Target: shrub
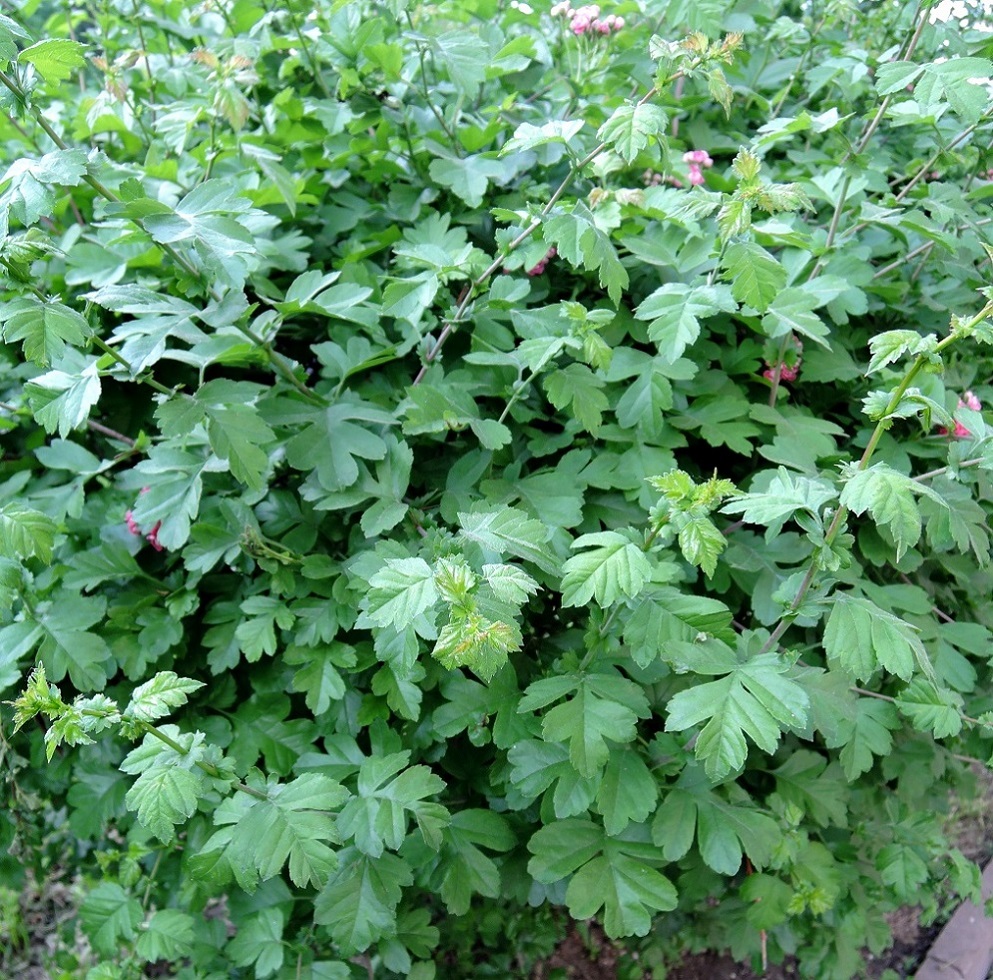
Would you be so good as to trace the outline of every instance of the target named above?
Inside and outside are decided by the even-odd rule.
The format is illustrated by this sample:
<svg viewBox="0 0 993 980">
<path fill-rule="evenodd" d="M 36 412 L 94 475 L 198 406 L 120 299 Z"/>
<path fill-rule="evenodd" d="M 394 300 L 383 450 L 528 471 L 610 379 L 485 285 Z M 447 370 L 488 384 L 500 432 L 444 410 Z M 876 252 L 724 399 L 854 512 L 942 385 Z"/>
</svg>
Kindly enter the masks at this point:
<svg viewBox="0 0 993 980">
<path fill-rule="evenodd" d="M 978 891 L 978 873 L 944 838 L 948 791 L 969 792 L 969 763 L 990 754 L 989 470 L 993 468 L 988 267 L 991 34 L 931 20 L 930 4 L 690 0 L 603 5 L 339 0 L 110 3 L 97 10 L 30 3 L 0 18 L 3 243 L 0 651 L 10 806 L 0 816 L 6 887 L 63 873 L 79 879 L 78 921 L 93 954 L 62 952 L 61 967 L 92 980 L 141 976 L 148 963 L 179 977 L 522 976 L 573 919 L 596 918 L 659 976 L 681 949 L 726 948 L 757 963 L 796 952 L 807 977 L 846 978 L 888 941 L 884 910 Z"/>
</svg>

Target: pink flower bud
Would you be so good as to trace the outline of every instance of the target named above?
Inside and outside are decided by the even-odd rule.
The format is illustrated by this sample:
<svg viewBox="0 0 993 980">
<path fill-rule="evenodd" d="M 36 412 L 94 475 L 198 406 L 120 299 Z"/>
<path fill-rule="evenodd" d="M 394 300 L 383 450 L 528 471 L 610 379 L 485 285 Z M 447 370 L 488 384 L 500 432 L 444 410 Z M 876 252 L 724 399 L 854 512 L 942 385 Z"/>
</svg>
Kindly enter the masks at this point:
<svg viewBox="0 0 993 980">
<path fill-rule="evenodd" d="M 706 150 L 694 150 L 686 152 L 683 156 L 684 162 L 708 168 L 712 167 L 713 161 Z"/>
<path fill-rule="evenodd" d="M 164 550 L 158 539 L 158 535 L 161 525 L 161 520 L 155 524 L 150 533 L 146 535 L 146 538 L 156 551 L 160 551 Z"/>
<path fill-rule="evenodd" d="M 979 412 L 983 408 L 977 396 L 971 391 L 967 391 L 964 396 L 964 400 L 959 399 L 958 407 L 966 407 L 973 411 Z"/>
<path fill-rule="evenodd" d="M 799 374 L 800 364 L 799 359 L 793 366 L 784 363 L 779 365 L 779 381 L 791 383 L 796 382 Z M 776 375 L 776 366 L 767 366 L 762 376 L 775 383 Z"/>
<path fill-rule="evenodd" d="M 134 520 L 132 511 L 128 510 L 125 514 L 127 530 L 133 535 L 137 536 L 141 534 L 140 528 Z"/>
<path fill-rule="evenodd" d="M 704 183 L 705 179 L 700 169 L 695 164 L 691 164 L 689 169 L 688 180 L 691 185 L 698 186 Z"/>
</svg>

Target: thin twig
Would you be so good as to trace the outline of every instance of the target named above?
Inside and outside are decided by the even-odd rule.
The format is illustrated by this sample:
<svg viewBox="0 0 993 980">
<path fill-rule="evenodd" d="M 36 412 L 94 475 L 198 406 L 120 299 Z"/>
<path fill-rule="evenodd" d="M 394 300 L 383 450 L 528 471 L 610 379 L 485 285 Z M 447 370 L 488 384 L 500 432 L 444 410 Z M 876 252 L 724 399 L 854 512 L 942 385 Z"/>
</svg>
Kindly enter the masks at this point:
<svg viewBox="0 0 993 980">
<path fill-rule="evenodd" d="M 412 383 L 416 385 L 422 381 L 428 366 L 437 357 L 445 343 L 465 316 L 468 308 L 476 293 L 503 265 L 507 257 L 514 251 L 538 229 L 579 172 L 608 148 L 608 142 L 602 142 L 584 157 L 573 165 L 536 218 L 520 233 L 515 237 L 484 271 L 463 290 L 453 316 L 447 320 L 439 337 L 427 355 Z M 641 106 L 658 94 L 659 86 L 654 86 L 636 105 Z M 665 84 L 678 80 L 684 75 L 681 70 L 666 80 Z"/>
</svg>

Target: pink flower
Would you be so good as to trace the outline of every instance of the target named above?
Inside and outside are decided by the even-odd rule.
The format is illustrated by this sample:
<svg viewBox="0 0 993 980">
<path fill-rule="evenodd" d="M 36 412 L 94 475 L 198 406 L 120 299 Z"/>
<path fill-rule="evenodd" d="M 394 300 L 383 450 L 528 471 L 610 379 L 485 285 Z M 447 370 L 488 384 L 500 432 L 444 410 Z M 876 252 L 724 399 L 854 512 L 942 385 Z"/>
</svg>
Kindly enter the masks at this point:
<svg viewBox="0 0 993 980">
<path fill-rule="evenodd" d="M 792 383 L 797 381 L 801 361 L 798 357 L 794 365 L 789 365 L 784 362 L 779 366 L 779 378 L 780 382 L 785 382 Z M 763 377 L 775 383 L 776 366 L 767 366 L 767 368 L 763 373 Z"/>
<path fill-rule="evenodd" d="M 160 551 L 165 550 L 158 539 L 158 533 L 161 527 L 162 522 L 158 521 L 151 530 L 145 537 L 155 550 Z M 132 510 L 128 510 L 125 515 L 126 525 L 128 530 L 132 535 L 139 536 L 143 533 L 134 517 Z M 150 487 L 146 486 L 141 489 L 140 493 L 144 494 L 150 491 Z"/>
<path fill-rule="evenodd" d="M 613 15 L 608 15 L 604 18 L 600 18 L 600 6 L 596 4 L 588 4 L 574 10 L 568 2 L 555 3 L 550 12 L 552 16 L 563 16 L 569 18 L 569 28 L 577 37 L 588 33 L 593 34 L 608 35 L 621 29 L 625 23 L 624 18 Z"/>
<path fill-rule="evenodd" d="M 702 185 L 705 181 L 703 173 L 695 164 L 691 164 L 689 168 L 688 181 L 691 185 L 697 186 Z"/>
<path fill-rule="evenodd" d="M 156 551 L 160 551 L 164 550 L 163 547 L 158 540 L 158 533 L 162 522 L 158 521 L 154 526 L 150 533 L 146 535 L 146 541 L 147 539 Z"/>
<path fill-rule="evenodd" d="M 686 152 L 683 157 L 684 162 L 694 165 L 701 166 L 705 168 L 709 168 L 713 166 L 713 161 L 706 150 L 695 150 Z"/>
<path fill-rule="evenodd" d="M 526 275 L 533 277 L 542 274 L 545 270 L 550 260 L 557 255 L 557 249 L 553 246 L 548 250 L 543 258 L 534 266 L 530 269 L 526 270 Z"/>
<path fill-rule="evenodd" d="M 977 412 L 982 411 L 982 404 L 976 395 L 971 391 L 966 391 L 964 398 L 959 399 L 957 405 L 958 409 L 965 408 Z M 970 438 L 973 434 L 969 429 L 960 422 L 956 420 L 954 429 L 952 435 L 956 438 Z M 938 430 L 941 435 L 949 435 L 947 427 L 942 427 Z"/>
</svg>

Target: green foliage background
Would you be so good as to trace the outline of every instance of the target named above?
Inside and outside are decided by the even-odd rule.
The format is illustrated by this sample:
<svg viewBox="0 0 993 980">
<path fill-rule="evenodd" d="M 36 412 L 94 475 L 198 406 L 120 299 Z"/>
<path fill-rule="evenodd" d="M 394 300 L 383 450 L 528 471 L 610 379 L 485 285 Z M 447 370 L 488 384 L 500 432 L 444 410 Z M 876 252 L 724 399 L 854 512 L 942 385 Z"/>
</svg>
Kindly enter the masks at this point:
<svg viewBox="0 0 993 980">
<path fill-rule="evenodd" d="M 575 919 L 593 918 L 640 955 L 623 974 L 661 976 L 683 949 L 724 948 L 755 963 L 796 953 L 805 977 L 848 978 L 890 939 L 881 912 L 919 901 L 931 915 L 950 893 L 976 894 L 978 873 L 945 839 L 948 792 L 971 792 L 970 762 L 991 756 L 989 531 L 993 432 L 965 392 L 992 401 L 989 254 L 991 32 L 930 19 L 930 4 L 820 0 L 624 0 L 602 11 L 625 18 L 612 34 L 576 33 L 544 3 L 218 0 L 202 4 L 124 0 L 65 6 L 26 0 L 0 15 L 2 287 L 0 369 L 0 683 L 6 799 L 0 818 L 0 881 L 15 890 L 63 873 L 78 880 L 78 925 L 93 955 L 62 949 L 59 975 L 105 980 L 143 976 L 290 978 L 523 976 Z M 696 149 L 714 159 L 697 187 L 682 154 Z"/>
</svg>

